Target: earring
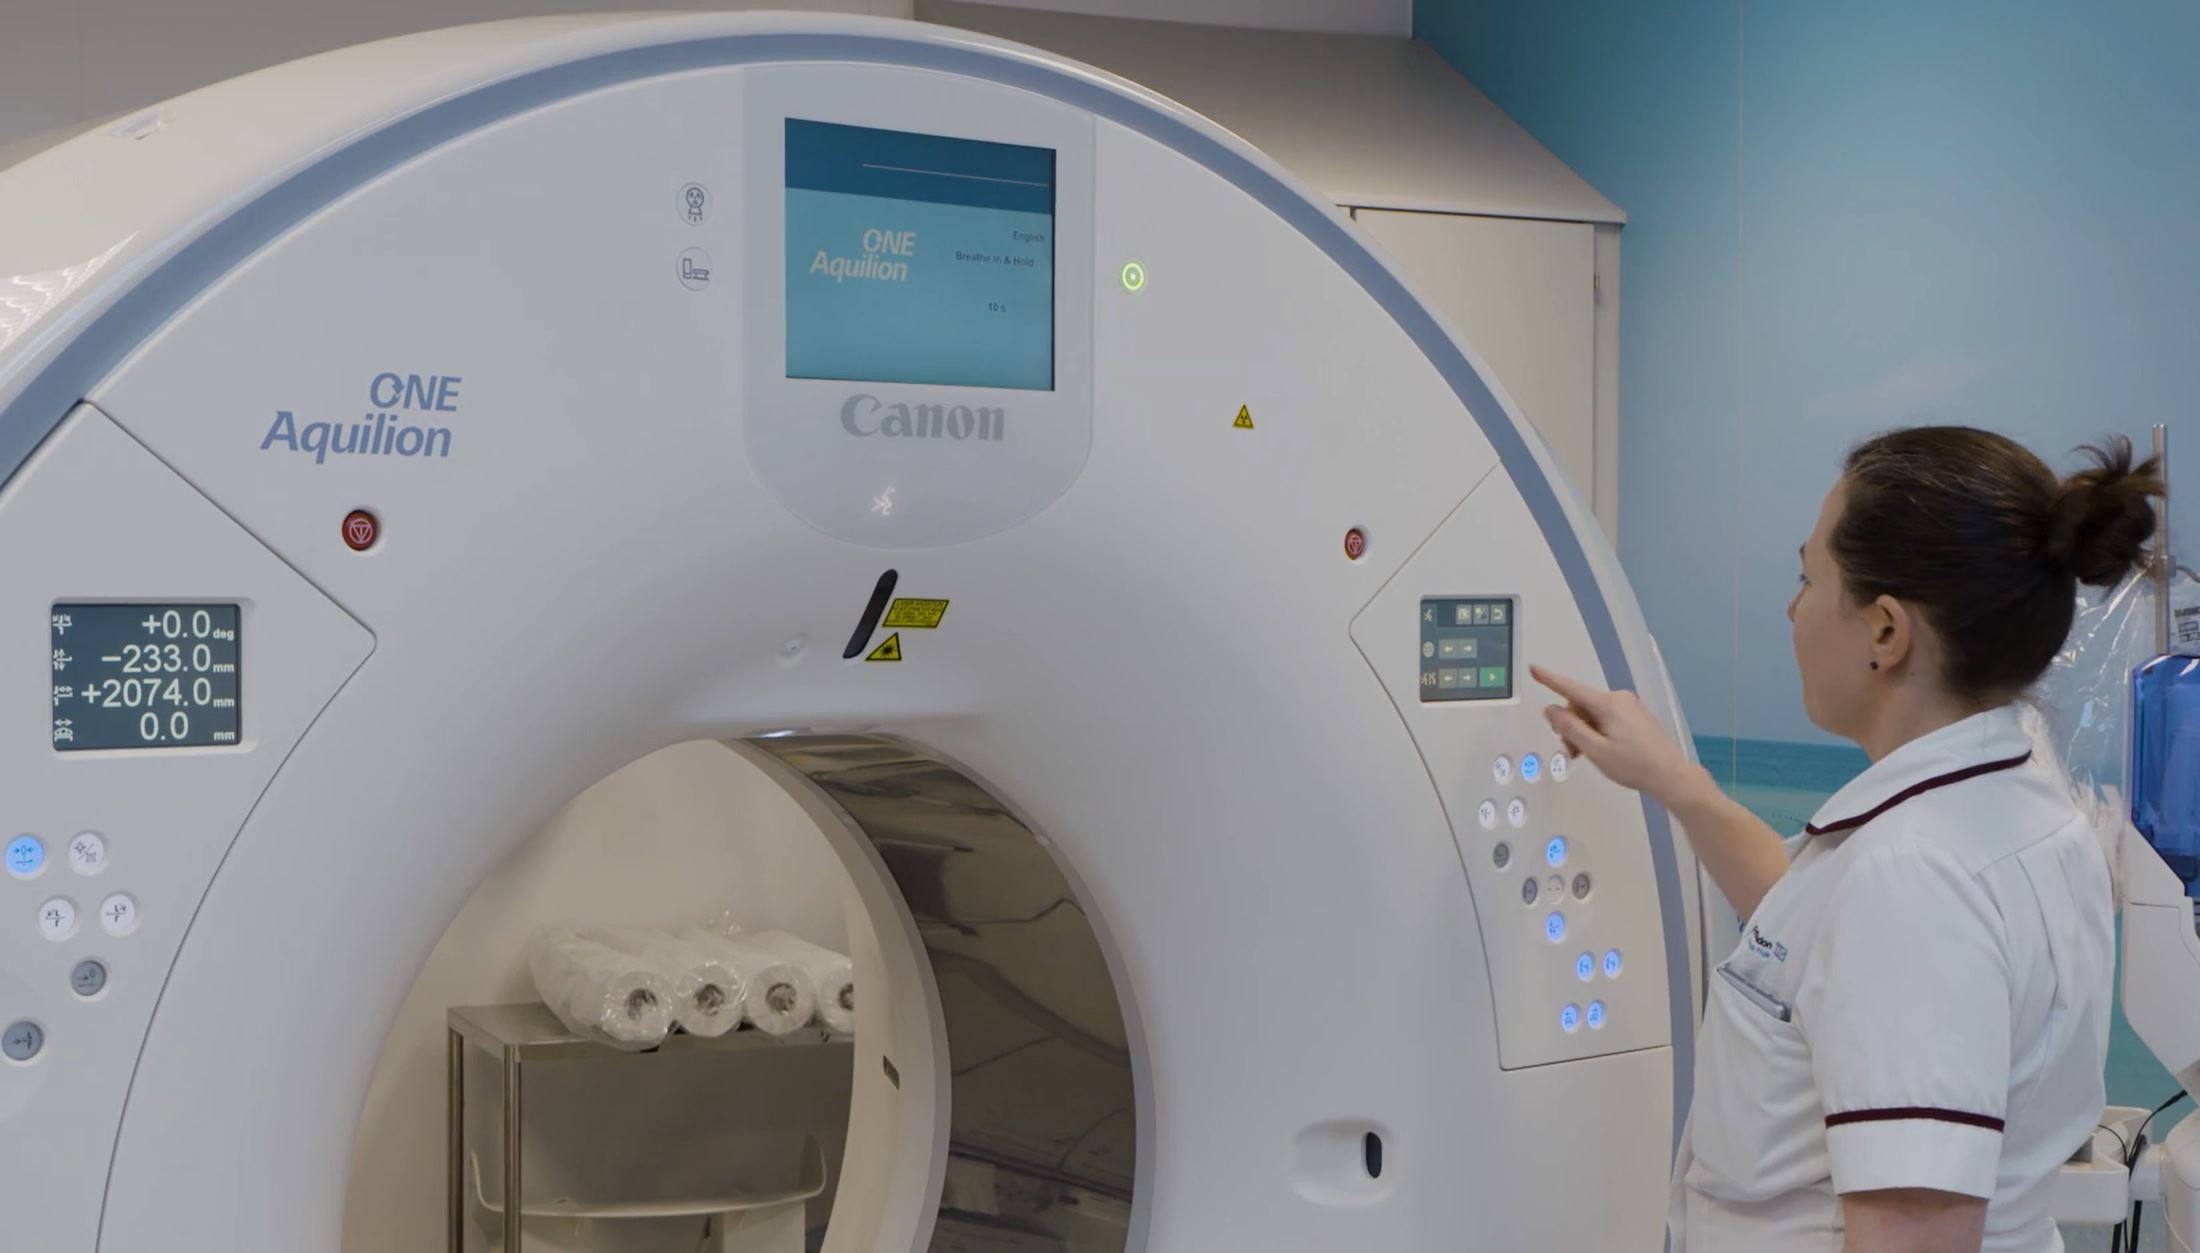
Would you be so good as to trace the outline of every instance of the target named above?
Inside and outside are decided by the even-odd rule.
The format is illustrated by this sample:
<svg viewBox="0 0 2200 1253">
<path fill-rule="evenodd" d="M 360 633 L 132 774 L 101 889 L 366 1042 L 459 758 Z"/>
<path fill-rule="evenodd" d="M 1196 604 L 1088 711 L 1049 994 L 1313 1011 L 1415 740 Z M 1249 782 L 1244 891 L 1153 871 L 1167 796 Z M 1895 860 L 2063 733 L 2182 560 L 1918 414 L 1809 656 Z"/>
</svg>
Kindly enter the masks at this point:
<svg viewBox="0 0 2200 1253">
<path fill-rule="evenodd" d="M 1879 663 L 1873 660 L 1870 664 L 1869 668 L 1875 671 L 1880 669 Z"/>
</svg>

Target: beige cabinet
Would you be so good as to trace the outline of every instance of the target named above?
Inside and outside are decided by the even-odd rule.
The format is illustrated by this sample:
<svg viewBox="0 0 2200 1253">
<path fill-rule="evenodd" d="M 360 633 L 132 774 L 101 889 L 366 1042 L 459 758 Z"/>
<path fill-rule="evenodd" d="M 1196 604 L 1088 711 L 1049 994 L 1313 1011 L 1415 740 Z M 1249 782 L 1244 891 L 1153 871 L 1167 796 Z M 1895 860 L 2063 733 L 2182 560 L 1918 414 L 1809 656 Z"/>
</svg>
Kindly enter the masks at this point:
<svg viewBox="0 0 2200 1253">
<path fill-rule="evenodd" d="M 1616 450 L 1599 437 L 1599 352 L 1617 347 L 1600 341 L 1599 295 L 1598 227 L 1591 223 L 1436 213 L 1358 209 L 1354 218 L 1401 265 L 1407 276 L 1457 327 L 1548 445 L 1583 499 L 1591 503 L 1608 534 L 1616 530 L 1616 493 L 1601 489 L 1600 471 L 1616 459 Z M 1616 439 L 1616 404 L 1609 434 Z"/>
</svg>

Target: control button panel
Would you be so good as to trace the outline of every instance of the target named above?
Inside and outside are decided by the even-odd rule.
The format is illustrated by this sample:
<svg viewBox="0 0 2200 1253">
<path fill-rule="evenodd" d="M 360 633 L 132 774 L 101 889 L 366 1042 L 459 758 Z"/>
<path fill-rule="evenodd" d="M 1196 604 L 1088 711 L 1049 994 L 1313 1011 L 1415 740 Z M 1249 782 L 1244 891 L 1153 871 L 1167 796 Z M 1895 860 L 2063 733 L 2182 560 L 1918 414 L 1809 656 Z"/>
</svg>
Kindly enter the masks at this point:
<svg viewBox="0 0 2200 1253">
<path fill-rule="evenodd" d="M 1446 815 L 1474 903 L 1502 1069 L 1510 1070 L 1667 1046 L 1691 988 L 1687 969 L 1666 967 L 1668 904 L 1660 893 L 1686 885 L 1658 875 L 1664 857 L 1685 858 L 1651 835 L 1656 816 L 1639 796 L 1575 761 L 1544 720 L 1543 708 L 1557 698 L 1526 677 L 1532 664 L 1600 683 L 1616 658 L 1603 649 L 1550 541 L 1520 521 L 1529 512 L 1516 484 L 1493 475 L 1474 489 L 1355 616 L 1350 633 L 1414 738 Z M 1605 974 L 1606 952 L 1626 953 L 1625 978 Z M 1502 667 L 1501 688 L 1486 688 L 1482 667 Z M 1627 643 L 1627 659 L 1641 663 L 1648 651 Z M 1588 1026 L 1587 1006 L 1600 1003 L 1599 1027 Z M 1560 1011 L 1574 1004 L 1572 1032 L 1561 1024 Z M 1446 690 L 1444 669 L 1458 672 Z"/>
<path fill-rule="evenodd" d="M 0 1177 L 0 1245 L 8 1249 L 89 1249 L 96 1245 L 113 1142 L 83 1129 L 118 1126 L 161 988 L 185 934 L 190 902 L 200 900 L 246 817 L 307 727 L 372 650 L 373 638 L 268 543 L 330 546 L 329 516 L 316 504 L 297 528 L 261 516 L 257 535 L 227 510 L 249 493 L 193 485 L 150 450 L 181 393 L 173 384 L 148 391 L 131 435 L 90 404 L 78 406 L 0 497 L 0 630 L 39 665 L 0 668 L 0 707 L 43 733 L 49 716 L 70 718 L 39 751 L 11 751 L 0 829 L 0 1043 L 31 1061 L 0 1054 L 0 1135 L 41 1150 L 11 1155 Z M 136 673 L 117 674 L 118 702 L 134 703 L 130 728 L 158 750 L 61 751 L 86 745 L 88 724 L 68 710 L 87 701 L 75 681 L 101 665 L 128 671 L 132 655 L 97 648 L 77 605 L 162 604 L 160 655 L 139 647 Z M 216 600 L 240 606 L 239 629 L 251 633 L 259 699 L 239 709 L 239 741 L 221 748 L 160 748 L 221 730 L 193 712 L 187 727 L 174 720 L 169 682 L 193 711 L 195 681 L 234 661 L 216 654 L 218 624 L 210 611 L 203 642 L 192 610 Z M 5 871 L 5 846 L 29 833 L 43 842 L 44 869 L 27 882 Z M 101 501 L 98 535 L 131 534 L 130 544 L 88 542 L 86 501 Z M 72 658 L 65 676 L 43 662 L 56 646 Z M 160 727 L 142 720 L 157 676 Z M 168 651 L 169 609 L 180 613 L 176 653 Z M 168 442 L 172 454 L 203 445 L 196 435 Z M 55 707 L 57 675 L 75 692 Z"/>
</svg>

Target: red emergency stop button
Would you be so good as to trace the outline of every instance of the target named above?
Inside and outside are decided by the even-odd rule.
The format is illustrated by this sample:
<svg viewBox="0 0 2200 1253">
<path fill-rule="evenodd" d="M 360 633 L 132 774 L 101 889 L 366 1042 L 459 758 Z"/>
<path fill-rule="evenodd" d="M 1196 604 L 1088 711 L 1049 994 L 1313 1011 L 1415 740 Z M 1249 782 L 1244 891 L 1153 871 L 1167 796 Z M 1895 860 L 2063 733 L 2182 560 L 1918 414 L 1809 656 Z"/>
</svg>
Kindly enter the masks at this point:
<svg viewBox="0 0 2200 1253">
<path fill-rule="evenodd" d="M 378 540 L 380 527 L 377 516 L 366 509 L 355 509 L 346 516 L 342 525 L 342 536 L 347 546 L 354 551 L 363 552 L 373 547 Z"/>
</svg>

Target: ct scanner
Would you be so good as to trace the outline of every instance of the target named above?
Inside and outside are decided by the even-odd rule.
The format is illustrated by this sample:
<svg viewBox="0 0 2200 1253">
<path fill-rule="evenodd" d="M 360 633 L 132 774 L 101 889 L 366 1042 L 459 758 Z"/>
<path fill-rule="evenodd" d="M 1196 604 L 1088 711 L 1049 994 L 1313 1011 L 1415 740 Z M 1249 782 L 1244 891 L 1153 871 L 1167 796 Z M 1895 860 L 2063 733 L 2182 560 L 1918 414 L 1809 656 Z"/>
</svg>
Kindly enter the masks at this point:
<svg viewBox="0 0 2200 1253">
<path fill-rule="evenodd" d="M 1557 756 L 1524 667 L 1538 662 L 1635 689 L 1672 721 L 1671 693 L 1631 595 L 1586 509 L 1473 353 L 1334 209 L 1226 132 L 1121 80 L 996 40 L 895 22 L 777 16 L 549 20 L 453 30 L 314 58 L 186 96 L 0 173 L 0 497 L 0 821 L 12 843 L 0 888 L 0 1206 L 9 1250 L 192 1253 L 334 1249 L 349 1139 L 387 1018 L 469 888 L 582 786 L 665 744 L 718 739 L 783 780 L 835 844 L 868 923 L 850 1141 L 828 1250 L 989 1249 L 983 1230 L 1039 1232 L 1061 1250 L 1655 1250 L 1692 1061 L 1702 892 L 1664 813 Z M 981 1167 L 989 1198 L 942 1186 L 957 1165 Z"/>
</svg>

